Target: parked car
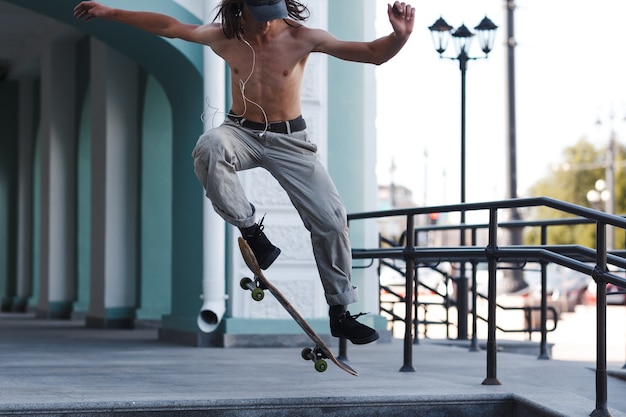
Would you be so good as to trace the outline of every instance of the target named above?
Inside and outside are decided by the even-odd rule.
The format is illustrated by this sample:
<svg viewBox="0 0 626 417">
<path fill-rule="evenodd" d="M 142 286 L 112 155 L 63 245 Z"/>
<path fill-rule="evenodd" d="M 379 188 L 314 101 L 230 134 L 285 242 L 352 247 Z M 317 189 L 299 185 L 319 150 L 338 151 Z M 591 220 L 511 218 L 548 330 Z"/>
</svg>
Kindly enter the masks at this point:
<svg viewBox="0 0 626 417">
<path fill-rule="evenodd" d="M 547 293 L 552 301 L 561 301 L 565 311 L 573 311 L 576 305 L 585 303 L 585 296 L 589 283 L 593 281 L 591 277 L 585 274 L 570 269 L 557 264 L 548 264 L 547 269 Z M 525 273 L 525 279 L 533 289 L 537 299 L 541 290 L 541 272 L 538 266 L 530 270 Z"/>
<path fill-rule="evenodd" d="M 589 276 L 556 264 L 548 264 L 547 269 L 547 287 L 546 291 L 550 302 L 561 304 L 560 310 L 573 311 L 575 306 L 585 301 L 585 294 L 590 281 L 594 281 Z M 528 287 L 517 295 L 524 295 L 535 300 L 539 303 L 541 291 L 541 272 L 539 264 L 530 264 L 525 266 L 524 271 L 524 280 L 528 283 Z M 479 293 L 487 295 L 488 275 L 486 262 L 478 265 L 477 278 L 477 285 Z M 496 280 L 501 280 L 504 275 L 504 271 L 500 269 L 496 273 Z"/>
</svg>

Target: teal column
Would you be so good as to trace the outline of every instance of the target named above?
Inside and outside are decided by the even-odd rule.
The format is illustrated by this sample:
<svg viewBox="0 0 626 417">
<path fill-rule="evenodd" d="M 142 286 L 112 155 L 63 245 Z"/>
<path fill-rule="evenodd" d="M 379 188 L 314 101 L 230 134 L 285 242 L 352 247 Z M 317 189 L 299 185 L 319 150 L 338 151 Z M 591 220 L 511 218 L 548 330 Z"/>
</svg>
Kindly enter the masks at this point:
<svg viewBox="0 0 626 417">
<path fill-rule="evenodd" d="M 363 209 L 364 176 L 362 175 L 364 168 L 365 124 L 365 75 L 366 65 L 342 61 L 334 58 L 329 58 L 328 111 L 328 164 L 329 170 L 349 212 Z M 329 31 L 339 38 L 347 40 L 366 40 L 364 26 L 364 8 L 367 3 L 362 0 L 345 0 L 338 2 L 329 1 Z"/>
<path fill-rule="evenodd" d="M 33 294 L 33 275 L 32 271 L 33 243 L 33 170 L 36 117 L 35 107 L 36 103 L 36 88 L 34 79 L 20 79 L 19 106 L 19 125 L 18 166 L 17 173 L 18 177 L 17 206 L 17 236 L 16 249 L 17 253 L 16 278 L 16 296 L 14 300 L 12 310 L 20 312 L 27 311 L 30 298 Z"/>
<path fill-rule="evenodd" d="M 31 192 L 32 204 L 32 231 L 31 236 L 32 242 L 31 246 L 32 256 L 30 261 L 31 269 L 32 294 L 28 304 L 28 309 L 36 309 L 40 299 L 41 283 L 41 212 L 41 164 L 41 104 L 41 83 L 36 81 L 35 86 L 36 93 L 35 118 L 36 121 L 32 168 L 32 188 Z"/>
<path fill-rule="evenodd" d="M 201 76 L 190 68 L 185 68 L 181 78 L 174 83 L 170 80 L 162 80 L 173 110 L 173 123 L 172 174 L 173 189 L 172 200 L 172 264 L 171 287 L 172 297 L 170 314 L 163 316 L 159 339 L 196 346 L 207 344 L 197 325 L 197 318 L 202 302 L 200 297 L 202 292 L 202 264 L 203 226 L 202 211 L 204 194 L 201 186 L 194 174 L 191 153 L 199 136 L 202 132 L 202 122 L 199 116 L 203 108 L 203 84 Z"/>
<path fill-rule="evenodd" d="M 171 304 L 172 238 L 172 194 L 173 190 L 172 165 L 172 150 L 174 143 L 172 121 L 172 109 L 163 89 L 153 76 L 148 76 L 145 82 L 145 91 L 143 95 L 141 147 L 141 176 L 140 239 L 141 243 L 140 266 L 141 283 L 139 309 L 137 313 L 139 319 L 160 319 L 163 314 L 169 313 Z"/>
<path fill-rule="evenodd" d="M 17 208 L 17 173 L 18 113 L 18 83 L 13 82 L 0 83 L 0 308 L 2 312 L 11 310 L 15 292 L 16 252 L 15 247 L 17 231 L 16 227 Z"/>
<path fill-rule="evenodd" d="M 90 67 L 90 43 L 89 38 L 83 38 L 77 45 L 77 72 L 76 76 L 78 125 L 76 159 L 77 169 L 76 210 L 77 208 L 76 225 L 77 230 L 76 237 L 76 297 L 74 305 L 74 310 L 79 313 L 87 313 L 89 306 L 90 280 L 91 244 L 91 104 L 89 83 Z"/>
<path fill-rule="evenodd" d="M 328 112 L 328 163 L 329 171 L 346 205 L 347 213 L 354 212 L 375 210 L 377 186 L 375 171 L 376 155 L 376 134 L 375 125 L 376 93 L 375 66 L 368 64 L 347 62 L 329 57 Z M 368 41 L 375 39 L 374 23 L 376 7 L 386 7 L 386 3 L 380 3 L 373 0 L 343 0 L 341 1 L 329 1 L 329 31 L 339 38 L 345 40 Z M 359 289 L 360 302 L 353 306 L 354 310 L 378 312 L 378 285 L 375 270 L 370 268 L 366 270 L 353 269 L 352 281 Z M 370 247 L 377 244 L 376 223 L 357 222 L 350 225 L 351 240 L 353 247 Z M 378 316 L 369 316 L 364 320 L 369 320 L 380 330 L 384 330 L 386 326 L 383 318 Z"/>
<path fill-rule="evenodd" d="M 75 143 L 75 87 L 74 82 L 75 66 L 73 44 L 57 42 L 43 52 L 41 70 L 42 77 L 41 94 L 42 123 L 41 132 L 41 194 L 40 291 L 37 312 L 38 317 L 61 318 L 70 318 L 74 296 L 75 265 L 74 261 L 75 235 L 75 167 L 74 163 Z"/>
<path fill-rule="evenodd" d="M 134 325 L 138 279 L 137 269 L 138 155 L 138 79 L 139 71 L 135 63 L 124 55 L 94 39 L 91 45 L 91 94 L 92 122 L 91 165 L 92 169 L 91 188 L 91 272 L 90 303 L 86 323 L 87 327 L 126 328 Z"/>
</svg>

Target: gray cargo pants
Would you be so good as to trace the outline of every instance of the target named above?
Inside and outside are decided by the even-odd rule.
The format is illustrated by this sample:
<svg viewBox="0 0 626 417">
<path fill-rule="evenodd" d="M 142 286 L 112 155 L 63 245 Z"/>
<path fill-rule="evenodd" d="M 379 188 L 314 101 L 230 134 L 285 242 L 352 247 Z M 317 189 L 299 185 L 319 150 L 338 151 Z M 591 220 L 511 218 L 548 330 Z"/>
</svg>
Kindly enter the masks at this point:
<svg viewBox="0 0 626 417">
<path fill-rule="evenodd" d="M 245 128 L 227 118 L 222 125 L 206 132 L 200 137 L 192 154 L 194 161 L 194 170 L 215 210 L 225 221 L 237 227 L 249 227 L 255 223 L 255 208 L 248 200 L 236 172 L 261 166 L 269 171 L 287 193 L 311 235 L 312 247 L 328 305 L 348 305 L 358 300 L 358 293 L 351 283 L 351 252 L 345 207 L 327 171 L 316 156 L 317 146 L 309 141 L 306 130 L 285 134 L 258 131 Z"/>
</svg>

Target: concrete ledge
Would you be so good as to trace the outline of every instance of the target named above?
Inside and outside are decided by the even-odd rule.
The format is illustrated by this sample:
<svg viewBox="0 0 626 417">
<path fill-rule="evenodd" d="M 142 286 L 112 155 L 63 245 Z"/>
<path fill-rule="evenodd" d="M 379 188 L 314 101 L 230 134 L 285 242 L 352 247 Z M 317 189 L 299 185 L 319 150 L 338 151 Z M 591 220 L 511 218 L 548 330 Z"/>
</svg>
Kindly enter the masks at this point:
<svg viewBox="0 0 626 417">
<path fill-rule="evenodd" d="M 415 372 L 398 372 L 404 348 L 403 343 L 377 343 L 349 348 L 350 365 L 361 373 L 357 379 L 332 367 L 323 374 L 315 372 L 309 363 L 300 358 L 300 349 L 259 348 L 255 349 L 198 349 L 157 342 L 155 324 L 141 330 L 99 330 L 85 328 L 83 321 L 36 320 L 31 316 L 10 314 L 2 317 L 0 328 L 0 346 L 5 354 L 0 381 L 0 415 L 95 416 L 194 416 L 198 415 L 237 416 L 336 415 L 340 417 L 356 415 L 418 415 L 422 417 L 506 416 L 519 417 L 551 416 L 585 417 L 594 412 L 595 382 L 593 363 L 557 360 L 547 361 L 528 355 L 516 355 L 504 352 L 498 354 L 498 378 L 503 385 L 489 386 L 481 384 L 485 374 L 485 353 L 447 347 L 430 342 L 412 346 Z M 608 406 L 612 417 L 626 417 L 625 381 L 611 377 L 608 382 Z M 615 372 L 624 363 L 611 363 Z M 197 343 L 198 333 L 188 332 Z"/>
<path fill-rule="evenodd" d="M 187 402 L 119 402 L 56 404 L 40 404 L 8 407 L 0 410 L 3 416 L 61 415 L 69 417 L 88 416 L 98 417 L 111 416 L 149 416 L 195 417 L 210 415 L 214 417 L 249 417 L 261 415 L 269 417 L 289 415 L 296 415 L 300 417 L 316 417 L 322 415 L 332 415 L 336 417 L 358 417 L 366 415 L 372 417 L 401 417 L 409 415 L 418 415 L 422 417 L 502 417 L 564 417 L 566 416 L 524 398 L 511 394 L 485 394 L 487 395 L 396 397 L 377 397 L 361 398 L 357 401 L 353 398 L 302 398 L 280 399 L 230 400 Z"/>
</svg>

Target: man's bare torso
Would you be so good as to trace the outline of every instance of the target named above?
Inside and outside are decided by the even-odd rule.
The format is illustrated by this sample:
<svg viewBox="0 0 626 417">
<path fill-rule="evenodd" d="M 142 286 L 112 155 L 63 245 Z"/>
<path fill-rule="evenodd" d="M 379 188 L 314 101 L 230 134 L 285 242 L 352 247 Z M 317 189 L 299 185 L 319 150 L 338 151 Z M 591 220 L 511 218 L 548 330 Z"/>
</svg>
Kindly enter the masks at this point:
<svg viewBox="0 0 626 417">
<path fill-rule="evenodd" d="M 259 24 L 252 30 L 247 31 L 242 40 L 225 38 L 210 45 L 214 52 L 226 61 L 231 70 L 232 104 L 232 112 L 247 119 L 261 123 L 294 119 L 301 114 L 301 88 L 305 65 L 312 47 L 303 34 L 309 29 L 294 23 L 292 27 L 281 20 Z"/>
</svg>

